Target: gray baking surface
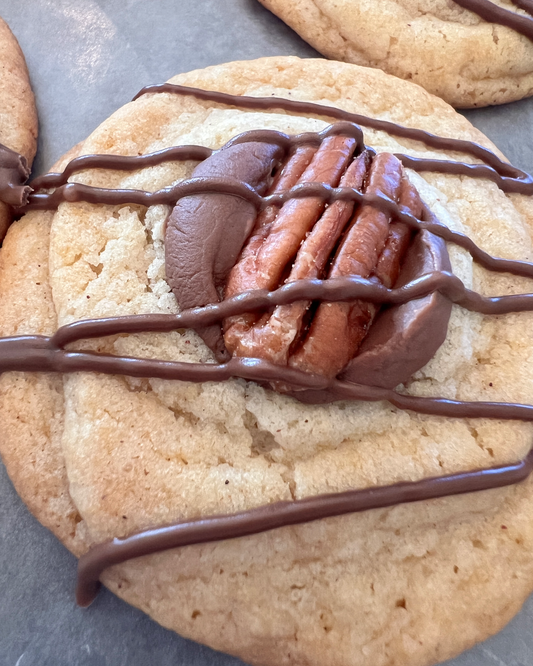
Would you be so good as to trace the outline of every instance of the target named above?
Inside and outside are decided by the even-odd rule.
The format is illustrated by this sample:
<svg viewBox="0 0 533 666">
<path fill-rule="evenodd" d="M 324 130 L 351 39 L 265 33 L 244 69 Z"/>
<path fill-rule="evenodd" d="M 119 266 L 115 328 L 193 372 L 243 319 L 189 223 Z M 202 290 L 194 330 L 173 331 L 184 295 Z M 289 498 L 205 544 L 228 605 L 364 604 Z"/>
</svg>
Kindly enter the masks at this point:
<svg viewBox="0 0 533 666">
<path fill-rule="evenodd" d="M 37 100 L 40 122 L 39 150 L 34 173 L 41 173 L 69 148 L 87 136 L 103 120 L 132 97 L 143 85 L 164 81 L 174 74 L 228 61 L 274 55 L 318 56 L 316 52 L 254 0 L 0 0 L 0 14 L 10 25 L 25 52 Z M 76 561 L 48 531 L 36 522 L 16 495 L 4 469 L 0 465 L 0 666 L 237 666 L 243 662 L 184 639 L 152 622 L 149 618 L 104 590 L 89 610 L 76 607 L 74 599 Z M 502 107 L 466 112 L 468 118 L 491 138 L 516 165 L 533 172 L 533 148 L 530 131 L 533 108 L 533 99 Z M 522 611 L 500 634 L 449 662 L 445 666 L 531 666 L 533 662 L 533 636 L 530 630 L 533 608 L 531 598 Z"/>
</svg>

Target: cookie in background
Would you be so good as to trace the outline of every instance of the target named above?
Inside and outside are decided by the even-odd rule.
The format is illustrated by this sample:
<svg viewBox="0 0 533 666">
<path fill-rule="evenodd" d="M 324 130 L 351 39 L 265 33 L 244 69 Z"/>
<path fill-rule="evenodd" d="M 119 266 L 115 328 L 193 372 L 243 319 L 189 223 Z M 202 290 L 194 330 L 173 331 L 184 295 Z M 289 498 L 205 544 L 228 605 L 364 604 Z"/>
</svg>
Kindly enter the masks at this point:
<svg viewBox="0 0 533 666">
<path fill-rule="evenodd" d="M 25 203 L 30 190 L 25 186 L 36 151 L 38 124 L 34 98 L 30 83 L 29 76 L 24 56 L 15 37 L 6 23 L 0 18 L 0 244 L 12 219 L 12 207 Z"/>
<path fill-rule="evenodd" d="M 284 21 L 311 45 L 328 58 L 381 69 L 398 77 L 415 82 L 457 108 L 471 108 L 505 103 L 531 96 L 533 88 L 533 3 L 528 0 L 502 3 L 484 0 L 258 0 Z"/>
</svg>

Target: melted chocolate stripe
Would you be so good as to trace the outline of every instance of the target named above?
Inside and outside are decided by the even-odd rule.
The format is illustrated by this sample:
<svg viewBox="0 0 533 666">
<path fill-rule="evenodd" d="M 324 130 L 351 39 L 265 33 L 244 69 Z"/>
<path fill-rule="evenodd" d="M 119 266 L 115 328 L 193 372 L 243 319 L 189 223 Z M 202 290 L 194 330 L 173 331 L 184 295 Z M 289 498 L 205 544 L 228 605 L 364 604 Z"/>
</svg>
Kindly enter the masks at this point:
<svg viewBox="0 0 533 666">
<path fill-rule="evenodd" d="M 34 179 L 30 184 L 34 190 L 56 187 L 66 184 L 69 178 L 76 173 L 90 169 L 103 169 L 127 171 L 134 171 L 159 165 L 170 161 L 203 160 L 219 151 L 196 145 L 170 147 L 153 153 L 135 156 L 126 156 L 102 154 L 98 155 L 86 155 L 75 158 L 70 162 L 62 173 L 49 173 Z M 251 130 L 238 135 L 225 144 L 224 148 L 234 145 L 249 142 L 260 142 L 277 144 L 286 150 L 301 145 L 320 145 L 325 138 L 338 135 L 351 136 L 357 140 L 357 149 L 362 151 L 365 147 L 363 134 L 361 128 L 349 122 L 341 122 L 326 128 L 319 132 L 308 132 L 292 136 L 276 130 Z"/>
<path fill-rule="evenodd" d="M 151 331 L 163 331 L 209 324 L 234 314 L 302 300 L 345 300 L 360 296 L 376 301 L 397 303 L 421 297 L 439 289 L 454 301 L 485 312 L 501 312 L 533 309 L 533 295 L 526 295 L 485 298 L 465 288 L 459 279 L 452 274 L 443 272 L 423 276 L 401 288 L 389 290 L 371 281 L 358 278 L 338 278 L 325 281 L 313 280 L 289 283 L 274 292 L 249 292 L 220 303 L 185 311 L 178 315 L 143 315 L 76 322 L 59 329 L 53 338 L 35 337 L 0 339 L 0 351 L 4 352 L 1 370 L 54 371 L 64 372 L 89 371 L 145 377 L 156 377 L 189 381 L 223 381 L 233 377 L 264 381 L 280 379 L 287 384 L 312 390 L 329 389 L 337 399 L 386 400 L 399 408 L 453 417 L 469 417 L 502 418 L 532 420 L 533 407 L 526 405 L 495 403 L 469 403 L 437 398 L 430 399 L 400 394 L 393 391 L 334 380 L 330 383 L 324 378 L 310 375 L 255 359 L 235 358 L 223 365 L 180 363 L 79 352 L 63 351 L 58 347 L 82 338 L 115 334 L 120 332 Z"/>
<path fill-rule="evenodd" d="M 533 0 L 512 0 L 515 5 L 520 8 L 526 11 L 530 14 L 533 15 Z"/>
<path fill-rule="evenodd" d="M 533 40 L 533 19 L 503 8 L 488 0 L 453 0 L 456 4 L 475 13 L 486 21 L 503 25 L 510 28 L 532 40 Z M 528 3 L 521 3 L 514 0 L 516 5 L 527 11 L 531 9 Z"/>
<path fill-rule="evenodd" d="M 320 146 L 325 139 L 332 136 L 342 136 L 351 137 L 356 140 L 356 153 L 361 151 L 366 148 L 364 141 L 364 135 L 359 125 L 347 121 L 341 122 L 329 126 L 318 132 L 307 132 L 296 135 L 288 135 L 280 131 L 268 129 L 250 130 L 243 133 L 229 140 L 225 145 L 226 148 L 236 144 L 247 142 L 257 142 L 274 143 L 282 147 L 287 150 L 291 148 L 306 145 L 311 145 Z"/>
<path fill-rule="evenodd" d="M 528 180 L 507 177 L 499 174 L 496 170 L 489 166 L 481 164 L 473 164 L 448 160 L 441 160 L 415 157 L 408 155 L 399 153 L 395 153 L 395 157 L 399 159 L 406 168 L 409 168 L 417 172 L 423 172 L 428 171 L 453 175 L 463 175 L 474 178 L 484 178 L 492 181 L 503 191 L 507 193 L 520 193 L 520 189 L 524 186 L 529 190 L 530 185 Z"/>
<path fill-rule="evenodd" d="M 389 507 L 397 504 L 425 500 L 506 486 L 525 480 L 533 469 L 533 451 L 524 460 L 514 464 L 430 478 L 414 482 L 404 482 L 393 485 L 355 490 L 286 502 L 279 502 L 229 515 L 211 516 L 144 531 L 124 538 L 117 538 L 93 547 L 80 558 L 78 565 L 77 601 L 80 606 L 88 606 L 94 599 L 99 589 L 99 577 L 106 568 L 139 557 L 178 547 L 236 538 L 268 531 L 280 527 L 299 524 L 315 520 L 373 509 Z"/>
<path fill-rule="evenodd" d="M 154 192 L 97 188 L 76 183 L 69 183 L 58 188 L 52 194 L 35 194 L 30 197 L 30 204 L 22 209 L 26 212 L 32 210 L 54 210 L 61 202 L 81 202 L 112 205 L 137 204 L 148 206 L 159 204 L 171 204 L 179 199 L 193 194 L 224 193 L 239 197 L 253 204 L 259 211 L 269 206 L 281 206 L 290 199 L 313 197 L 320 197 L 329 204 L 335 201 L 354 201 L 360 204 L 368 204 L 390 213 L 414 229 L 426 229 L 432 233 L 467 250 L 475 261 L 484 267 L 497 272 L 512 272 L 518 276 L 533 277 L 533 264 L 528 262 L 509 260 L 492 256 L 480 248 L 466 235 L 452 230 L 440 223 L 426 206 L 425 211 L 426 220 L 419 220 L 408 211 L 384 195 L 366 194 L 352 188 L 335 188 L 319 183 L 300 184 L 288 191 L 263 197 L 247 184 L 228 178 L 220 178 L 211 177 L 185 180 L 171 187 Z"/>
<path fill-rule="evenodd" d="M 389 289 L 374 281 L 356 277 L 340 277 L 323 280 L 315 279 L 300 280 L 288 283 L 273 291 L 261 290 L 250 291 L 211 305 L 185 310 L 176 315 L 154 314 L 134 315 L 77 321 L 60 327 L 50 339 L 52 346 L 58 349 L 76 341 L 125 333 L 158 332 L 168 332 L 182 328 L 196 328 L 210 325 L 232 316 L 250 312 L 264 311 L 277 305 L 287 305 L 301 300 L 346 301 L 361 299 L 378 303 L 399 304 L 425 297 L 431 293 L 438 291 L 455 303 L 469 310 L 485 314 L 507 314 L 513 312 L 533 311 L 533 294 L 526 294 L 486 297 L 466 288 L 459 278 L 453 274 L 443 271 L 424 275 L 400 288 Z M 0 351 L 3 345 L 0 338 Z"/>
<path fill-rule="evenodd" d="M 45 189 L 58 187 L 67 183 L 69 177 L 76 173 L 90 169 L 103 169 L 129 171 L 133 171 L 150 166 L 156 166 L 170 161 L 187 160 L 200 160 L 216 152 L 201 146 L 187 146 L 188 151 L 183 153 L 177 147 L 162 150 L 157 152 L 135 157 L 103 155 L 87 155 L 74 159 L 62 173 L 48 173 L 33 180 L 29 186 L 34 190 Z M 418 172 L 428 171 L 456 175 L 463 175 L 473 178 L 484 178 L 492 181 L 504 192 L 513 193 L 525 183 L 527 187 L 527 181 L 500 175 L 494 168 L 481 164 L 473 164 L 450 160 L 444 160 L 416 157 L 396 152 L 394 156 L 402 162 L 404 166 Z M 247 141 L 261 141 L 281 144 L 281 141 L 272 141 L 269 137 L 255 138 L 256 132 L 250 132 Z M 317 142 L 310 140 L 304 143 L 313 144 Z M 237 141 L 232 141 L 225 145 L 233 145 Z M 366 150 L 372 150 L 366 146 Z"/>
<path fill-rule="evenodd" d="M 401 394 L 392 390 L 341 381 L 336 379 L 328 380 L 321 376 L 308 374 L 290 367 L 281 367 L 260 359 L 234 357 L 224 364 L 191 363 L 153 360 L 134 357 L 120 357 L 89 352 L 69 352 L 61 350 L 52 350 L 52 365 L 43 371 L 68 372 L 96 372 L 113 375 L 119 374 L 134 377 L 186 381 L 197 383 L 212 381 L 226 381 L 237 378 L 258 382 L 281 381 L 294 390 L 326 390 L 338 400 L 354 400 L 367 402 L 386 401 L 400 409 L 429 415 L 444 416 L 450 418 L 478 418 L 533 421 L 533 406 L 519 403 L 479 402 L 456 401 L 444 398 L 427 398 Z M 40 368 L 32 366 L 23 369 L 40 372 L 49 354 L 44 349 Z"/>
<path fill-rule="evenodd" d="M 178 146 L 139 156 L 95 155 L 86 155 L 72 160 L 62 173 L 49 173 L 34 179 L 29 186 L 34 190 L 56 188 L 66 184 L 69 178 L 76 173 L 90 169 L 103 169 L 127 171 L 134 171 L 144 168 L 158 165 L 171 161 L 202 160 L 217 152 L 202 146 Z M 473 164 L 457 161 L 415 157 L 400 153 L 394 153 L 395 157 L 401 161 L 404 166 L 418 172 L 429 171 L 448 174 L 463 175 L 474 178 L 485 178 L 495 183 L 504 192 L 513 193 L 524 186 L 529 187 L 529 175 L 526 179 L 514 178 L 500 175 L 495 169 L 484 164 Z M 292 138 L 282 133 L 269 130 L 260 130 L 247 132 L 236 137 L 225 145 L 228 146 L 246 142 L 255 142 L 275 143 L 287 149 L 303 144 L 318 145 L 323 138 L 333 135 L 332 129 L 345 124 L 340 123 L 320 133 L 306 133 Z M 335 134 L 355 135 L 356 133 L 338 129 Z M 358 149 L 373 150 L 358 141 Z M 357 127 L 349 123 L 349 127 Z"/>
<path fill-rule="evenodd" d="M 238 96 L 220 92 L 210 91 L 168 83 L 146 86 L 134 97 L 135 101 L 144 94 L 155 93 L 169 93 L 195 97 L 201 100 L 249 109 L 264 110 L 280 109 L 295 113 L 320 115 L 354 123 L 393 135 L 421 142 L 430 147 L 448 151 L 456 151 L 471 155 L 481 160 L 501 174 L 517 180 L 523 185 L 522 194 L 533 194 L 533 180 L 530 175 L 500 159 L 493 152 L 474 142 L 465 140 L 442 137 L 420 129 L 406 127 L 393 122 L 376 119 L 360 114 L 350 112 L 334 107 L 311 102 L 292 100 L 275 97 Z"/>
<path fill-rule="evenodd" d="M 62 202 L 82 202 L 94 204 L 107 205 L 139 204 L 147 207 L 160 204 L 173 204 L 180 198 L 197 194 L 217 193 L 221 192 L 239 197 L 256 205 L 259 210 L 269 204 L 247 184 L 228 178 L 212 178 L 195 178 L 183 181 L 171 187 L 152 192 L 142 190 L 98 188 L 77 183 L 68 183 L 59 187 L 50 194 L 31 194 L 29 205 L 22 208 L 21 212 L 27 212 L 33 210 L 55 210 Z"/>
<path fill-rule="evenodd" d="M 127 171 L 134 171 L 159 165 L 169 161 L 203 160 L 209 157 L 214 151 L 206 147 L 194 145 L 176 146 L 145 155 L 125 156 L 108 154 L 94 155 L 84 155 L 71 160 L 62 173 L 47 173 L 31 181 L 30 186 L 35 190 L 56 187 L 66 183 L 71 176 L 82 171 L 93 169 L 101 169 Z"/>
</svg>

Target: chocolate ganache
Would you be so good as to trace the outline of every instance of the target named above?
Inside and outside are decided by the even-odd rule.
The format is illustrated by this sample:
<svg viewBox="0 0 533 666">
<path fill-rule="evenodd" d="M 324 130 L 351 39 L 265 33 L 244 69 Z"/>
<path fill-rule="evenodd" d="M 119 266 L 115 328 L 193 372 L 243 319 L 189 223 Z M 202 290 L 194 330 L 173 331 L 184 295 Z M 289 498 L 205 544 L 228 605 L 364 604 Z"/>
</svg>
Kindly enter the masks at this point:
<svg viewBox="0 0 533 666">
<path fill-rule="evenodd" d="M 489 418 L 533 421 L 533 405 L 492 402 L 469 402 L 411 396 L 382 386 L 360 384 L 338 378 L 331 379 L 254 358 L 233 358 L 222 364 L 182 363 L 66 350 L 64 346 L 80 340 L 117 334 L 208 327 L 230 316 L 265 310 L 274 306 L 303 300 L 346 301 L 357 299 L 397 305 L 414 301 L 435 293 L 470 310 L 488 314 L 533 311 L 533 294 L 485 297 L 467 289 L 451 271 L 442 268 L 416 277 L 393 289 L 368 279 L 349 277 L 303 280 L 286 284 L 274 290 L 257 290 L 183 311 L 176 315 L 139 315 L 80 321 L 62 327 L 52 336 L 23 336 L 0 339 L 0 371 L 61 372 L 86 371 L 202 382 L 238 377 L 256 381 L 279 381 L 308 393 L 317 392 L 317 401 L 326 393 L 329 399 L 384 400 L 401 409 L 459 418 Z M 78 601 L 85 605 L 93 599 L 102 569 L 127 559 L 183 545 L 236 537 L 339 514 L 513 484 L 527 477 L 533 467 L 533 452 L 525 460 L 509 466 L 482 469 L 410 483 L 367 489 L 269 505 L 230 516 L 214 516 L 149 531 L 96 546 L 80 559 Z M 322 197 L 325 202 L 351 201 L 385 210 L 412 229 L 427 232 L 465 248 L 479 264 L 491 270 L 533 278 L 533 264 L 493 257 L 475 245 L 471 239 L 440 224 L 426 205 L 419 219 L 393 200 L 380 194 L 367 194 L 353 188 L 310 183 L 264 197 L 250 185 L 236 179 L 206 176 L 187 180 L 153 194 L 136 190 L 110 190 L 66 182 L 70 174 L 93 167 L 132 170 L 174 159 L 204 159 L 214 152 L 203 147 L 183 146 L 140 157 L 86 156 L 73 160 L 63 174 L 49 174 L 33 182 L 34 188 L 56 188 L 54 192 L 33 194 L 24 210 L 53 209 L 64 200 L 117 205 L 128 203 L 173 204 L 190 195 L 223 194 L 241 198 L 259 211 L 295 198 Z M 503 191 L 533 194 L 533 181 L 529 175 L 504 162 L 490 151 L 474 143 L 436 136 L 427 132 L 317 104 L 274 98 L 242 97 L 166 84 L 146 88 L 139 94 L 162 93 L 188 95 L 215 103 L 251 109 L 283 109 L 291 113 L 324 116 L 377 129 L 422 142 L 431 147 L 464 152 L 484 161 L 478 164 L 397 156 L 405 166 L 419 171 L 430 170 L 493 180 Z M 259 141 L 282 147 L 294 138 L 260 129 L 237 137 L 230 144 Z M 316 135 L 306 140 L 320 143 L 323 137 Z"/>
</svg>

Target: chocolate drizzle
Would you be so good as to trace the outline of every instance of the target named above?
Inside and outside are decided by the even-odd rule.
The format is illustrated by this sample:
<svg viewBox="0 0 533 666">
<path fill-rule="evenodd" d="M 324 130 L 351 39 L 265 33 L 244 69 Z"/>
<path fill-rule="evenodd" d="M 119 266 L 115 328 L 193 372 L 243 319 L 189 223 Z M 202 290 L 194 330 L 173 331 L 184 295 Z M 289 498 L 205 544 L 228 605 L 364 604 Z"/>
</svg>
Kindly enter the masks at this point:
<svg viewBox="0 0 533 666">
<path fill-rule="evenodd" d="M 380 303 L 404 303 L 437 292 L 466 309 L 487 314 L 533 311 L 533 294 L 485 297 L 467 289 L 455 275 L 443 270 L 421 276 L 398 289 L 388 289 L 370 280 L 347 278 L 293 281 L 272 292 L 255 291 L 174 315 L 139 315 L 80 321 L 61 327 L 52 337 L 26 336 L 0 339 L 0 372 L 15 371 L 42 372 L 73 372 L 86 371 L 199 382 L 227 380 L 234 376 L 256 381 L 282 381 L 313 401 L 313 394 L 333 400 L 347 399 L 367 401 L 385 400 L 396 407 L 421 413 L 461 418 L 489 418 L 533 421 L 533 405 L 459 401 L 411 396 L 390 389 L 325 378 L 256 359 L 234 358 L 223 364 L 181 363 L 66 350 L 65 346 L 80 340 L 124 333 L 161 332 L 212 325 L 229 316 L 303 300 L 348 300 L 361 298 Z M 268 505 L 229 516 L 215 516 L 161 528 L 96 546 L 80 560 L 78 600 L 85 605 L 93 599 L 99 574 L 109 565 L 168 548 L 247 535 L 283 526 L 351 512 L 513 484 L 527 477 L 533 467 L 533 452 L 525 460 L 512 465 L 394 485 Z M 26 210 L 56 208 L 63 200 L 116 205 L 131 203 L 150 205 L 158 203 L 174 204 L 183 197 L 203 193 L 231 194 L 252 204 L 258 210 L 298 197 L 321 196 L 325 201 L 348 200 L 380 207 L 415 229 L 424 229 L 466 249 L 479 264 L 491 270 L 533 278 L 533 264 L 493 257 L 475 245 L 471 239 L 440 224 L 426 206 L 420 220 L 382 195 L 366 195 L 352 188 L 334 188 L 312 183 L 298 186 L 280 194 L 262 196 L 252 187 L 233 179 L 213 177 L 190 179 L 158 192 L 96 188 L 66 181 L 72 174 L 87 169 L 100 168 L 130 171 L 172 160 L 204 159 L 214 151 L 198 146 L 182 146 L 139 157 L 85 156 L 72 161 L 63 174 L 50 174 L 33 181 L 34 188 L 57 188 L 54 192 L 32 195 Z M 476 143 L 436 136 L 427 132 L 313 103 L 275 98 L 242 97 L 167 84 L 145 88 L 138 94 L 167 93 L 193 96 L 201 100 L 256 110 L 272 109 L 337 118 L 343 122 L 317 134 L 305 134 L 293 137 L 266 129 L 239 135 L 230 144 L 257 140 L 277 144 L 286 150 L 299 142 L 320 143 L 328 133 L 351 133 L 363 149 L 362 131 L 353 122 L 440 149 L 463 152 L 484 161 L 480 164 L 397 156 L 410 168 L 492 179 L 503 191 L 533 194 L 533 179 Z"/>
<path fill-rule="evenodd" d="M 210 91 L 168 83 L 145 86 L 135 97 L 134 101 L 145 94 L 156 93 L 168 93 L 194 97 L 199 100 L 247 109 L 272 111 L 279 109 L 295 114 L 322 116 L 352 123 L 384 132 L 390 135 L 420 142 L 431 148 L 444 151 L 461 152 L 483 161 L 484 165 L 468 165 L 475 166 L 490 167 L 505 179 L 506 185 L 504 191 L 533 195 L 533 178 L 525 172 L 502 160 L 491 151 L 476 143 L 470 141 L 439 136 L 424 130 L 408 127 L 392 122 L 369 117 L 358 113 L 352 113 L 342 109 L 317 103 L 274 97 L 237 96 L 216 91 Z M 461 173 L 455 170 L 456 162 L 443 160 L 443 173 Z M 475 177 L 486 177 L 486 173 L 477 175 L 477 168 L 467 175 Z M 423 168 L 423 161 L 420 170 L 429 170 Z"/>
<path fill-rule="evenodd" d="M 456 4 L 475 13 L 488 22 L 500 24 L 510 28 L 532 40 L 533 40 L 533 3 L 529 0 L 513 0 L 514 4 L 518 7 L 527 12 L 530 16 L 525 16 L 504 8 L 488 0 L 453 0 Z"/>
<path fill-rule="evenodd" d="M 388 401 L 397 408 L 452 418 L 486 418 L 533 421 L 533 406 L 513 403 L 455 401 L 442 398 L 423 398 L 403 394 L 389 389 L 326 378 L 273 364 L 264 360 L 234 357 L 224 364 L 174 362 L 65 350 L 66 345 L 80 340 L 123 333 L 150 332 L 166 332 L 182 328 L 197 328 L 210 325 L 232 315 L 264 310 L 269 307 L 304 300 L 346 301 L 360 298 L 381 303 L 404 303 L 438 291 L 454 302 L 470 310 L 491 314 L 500 314 L 533 310 L 533 294 L 495 297 L 484 297 L 467 289 L 455 275 L 443 271 L 423 276 L 399 289 L 388 289 L 372 281 L 359 278 L 333 278 L 326 280 L 305 280 L 289 283 L 272 292 L 258 290 L 240 295 L 219 303 L 183 311 L 176 315 L 135 315 L 112 318 L 80 321 L 61 327 L 54 336 L 24 336 L 0 339 L 0 372 L 14 371 L 45 372 L 74 372 L 85 371 L 196 382 L 225 381 L 236 377 L 256 381 L 282 381 L 297 390 L 328 392 L 330 400 Z"/>
<path fill-rule="evenodd" d="M 122 539 L 117 538 L 94 547 L 81 557 L 78 564 L 77 601 L 80 606 L 88 606 L 94 599 L 100 586 L 99 577 L 106 568 L 139 557 L 178 547 L 236 538 L 268 531 L 283 526 L 299 524 L 319 519 L 411 502 L 511 485 L 524 480 L 533 470 L 533 451 L 524 460 L 515 464 L 425 479 L 420 481 L 399 483 L 391 486 L 369 488 L 285 502 L 279 502 L 230 515 L 213 516 L 144 531 Z"/>
<path fill-rule="evenodd" d="M 327 204 L 338 200 L 353 201 L 359 204 L 375 205 L 392 214 L 402 222 L 416 229 L 425 229 L 449 242 L 455 243 L 470 253 L 474 260 L 485 268 L 499 272 L 508 272 L 525 277 L 533 277 L 533 264 L 523 261 L 509 260 L 492 256 L 477 246 L 470 238 L 439 223 L 429 209 L 425 207 L 422 218 L 418 219 L 387 197 L 377 194 L 365 194 L 351 188 L 334 188 L 324 184 L 314 183 L 298 185 L 288 191 L 263 197 L 248 185 L 230 178 L 216 177 L 186 179 L 170 188 L 166 188 L 152 193 L 140 190 L 128 190 L 97 188 L 77 183 L 70 183 L 60 186 L 51 194 L 31 194 L 29 205 L 23 208 L 24 212 L 35 210 L 53 210 L 62 202 L 82 202 L 113 205 L 136 204 L 148 206 L 160 204 L 170 204 L 183 197 L 201 194 L 226 193 L 243 199 L 254 205 L 258 211 L 270 206 L 279 206 L 293 198 L 322 197 Z"/>
<path fill-rule="evenodd" d="M 247 141 L 274 143 L 287 150 L 289 146 L 307 144 L 318 145 L 326 137 L 340 131 L 357 139 L 359 151 L 363 148 L 361 125 L 385 132 L 391 135 L 421 142 L 429 147 L 441 150 L 460 152 L 482 160 L 484 164 L 473 164 L 457 161 L 422 158 L 401 154 L 394 155 L 407 167 L 420 172 L 428 171 L 490 179 L 504 192 L 533 195 L 533 179 L 529 174 L 505 162 L 487 149 L 473 142 L 438 136 L 424 130 L 404 127 L 395 123 L 371 118 L 334 107 L 314 103 L 271 97 L 238 96 L 165 83 L 145 87 L 135 98 L 151 93 L 168 93 L 191 96 L 210 102 L 258 110 L 282 109 L 295 114 L 321 115 L 343 121 L 319 133 L 306 133 L 291 137 L 275 130 L 256 130 L 239 135 L 225 145 L 229 146 Z M 212 179 L 183 181 L 175 188 L 168 188 L 152 193 L 135 190 L 111 190 L 66 182 L 73 174 L 92 168 L 132 171 L 174 160 L 203 160 L 215 152 L 202 146 L 178 146 L 141 156 L 92 155 L 82 156 L 71 161 L 63 173 L 46 174 L 31 182 L 32 189 L 57 188 L 52 194 L 32 194 L 28 205 L 20 210 L 54 209 L 63 201 L 82 201 L 115 205 L 127 203 L 138 203 L 142 205 L 154 205 L 160 203 L 175 203 L 178 197 L 212 191 L 228 193 L 228 188 L 236 184 L 221 180 L 216 182 Z M 255 201 L 260 209 L 272 204 L 280 205 L 291 196 L 306 196 L 309 190 L 300 190 L 260 202 L 255 192 L 237 187 L 229 192 Z M 348 193 L 342 195 L 336 193 L 337 198 L 355 196 Z"/>
<path fill-rule="evenodd" d="M 30 173 L 27 161 L 25 157 L 1 144 L 0 145 L 0 201 L 12 206 L 20 206 L 27 203 L 31 188 L 25 185 Z"/>
</svg>

